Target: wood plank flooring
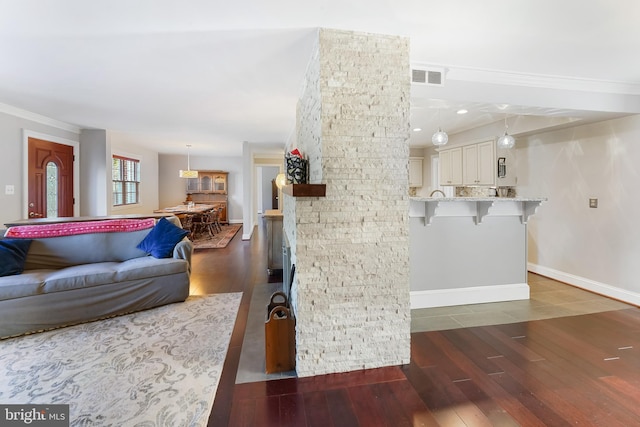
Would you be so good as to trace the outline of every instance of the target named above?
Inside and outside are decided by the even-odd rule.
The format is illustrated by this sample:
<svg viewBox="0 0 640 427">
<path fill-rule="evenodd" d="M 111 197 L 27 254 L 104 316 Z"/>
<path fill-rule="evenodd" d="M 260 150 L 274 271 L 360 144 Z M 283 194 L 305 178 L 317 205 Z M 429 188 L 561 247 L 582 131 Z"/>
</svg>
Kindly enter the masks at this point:
<svg viewBox="0 0 640 427">
<path fill-rule="evenodd" d="M 258 228 L 251 241 L 240 241 L 240 232 L 227 248 L 195 252 L 193 263 L 194 288 L 204 293 L 243 291 L 244 295 L 209 422 L 210 426 L 549 426 L 640 426 L 640 310 L 635 308 L 584 315 L 499 325 L 484 326 L 438 331 L 412 333 L 412 357 L 409 365 L 305 378 L 275 380 L 235 385 L 235 379 L 250 298 L 254 286 L 268 282 L 263 228 Z"/>
</svg>

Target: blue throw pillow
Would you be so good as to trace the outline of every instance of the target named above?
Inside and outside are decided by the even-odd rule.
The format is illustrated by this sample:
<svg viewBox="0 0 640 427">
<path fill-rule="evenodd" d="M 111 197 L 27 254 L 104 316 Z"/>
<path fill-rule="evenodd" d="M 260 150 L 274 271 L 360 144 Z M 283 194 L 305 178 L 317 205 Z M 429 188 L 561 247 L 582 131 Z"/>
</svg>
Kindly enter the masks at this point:
<svg viewBox="0 0 640 427">
<path fill-rule="evenodd" d="M 137 247 L 156 258 L 167 258 L 172 256 L 175 245 L 190 233 L 188 231 L 176 226 L 163 217 L 158 222 L 140 243 Z"/>
<path fill-rule="evenodd" d="M 31 239 L 0 239 L 0 277 L 20 274 L 23 273 L 26 256 L 32 241 Z"/>
</svg>

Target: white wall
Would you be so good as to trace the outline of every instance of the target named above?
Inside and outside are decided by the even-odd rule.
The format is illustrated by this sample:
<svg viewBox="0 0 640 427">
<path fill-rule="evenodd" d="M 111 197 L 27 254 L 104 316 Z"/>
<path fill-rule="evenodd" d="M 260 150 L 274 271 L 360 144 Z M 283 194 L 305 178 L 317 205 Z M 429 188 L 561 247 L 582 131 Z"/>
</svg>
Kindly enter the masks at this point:
<svg viewBox="0 0 640 427">
<path fill-rule="evenodd" d="M 548 202 L 544 203 L 530 219 L 528 250 L 529 268 L 542 274 L 636 304 L 640 304 L 640 206 L 638 187 L 640 180 L 640 117 L 639 115 L 537 135 L 517 140 L 518 195 L 548 197 Z M 598 209 L 589 208 L 589 198 L 598 198 Z"/>
<path fill-rule="evenodd" d="M 272 205 L 272 182 L 276 177 L 280 171 L 280 167 L 268 166 L 262 167 L 258 167 L 258 183 L 259 188 L 257 196 L 258 204 L 257 202 L 258 212 L 263 213 L 267 210 L 275 209 Z"/>
<path fill-rule="evenodd" d="M 243 221 L 243 166 L 241 157 L 224 157 L 198 156 L 190 155 L 190 169 L 199 170 L 219 170 L 229 172 L 228 179 L 228 218 L 230 222 L 239 223 Z M 159 154 L 158 159 L 158 207 L 172 206 L 183 203 L 186 197 L 186 180 L 178 176 L 179 170 L 187 168 L 187 156 L 186 151 L 184 155 L 177 155 Z"/>
<path fill-rule="evenodd" d="M 266 166 L 278 166 L 283 162 L 284 156 L 284 143 L 261 144 L 251 143 L 244 140 L 243 145 L 242 169 L 244 172 L 242 202 L 242 218 L 243 228 L 242 239 L 247 240 L 251 239 L 254 227 L 257 223 L 257 199 L 256 195 L 258 191 L 257 182 L 257 165 Z"/>
<path fill-rule="evenodd" d="M 410 157 L 423 157 L 423 186 L 416 189 L 416 196 L 421 197 L 427 197 L 433 189 L 431 181 L 431 154 L 436 152 L 428 147 L 421 147 L 417 148 L 410 148 Z"/>
</svg>

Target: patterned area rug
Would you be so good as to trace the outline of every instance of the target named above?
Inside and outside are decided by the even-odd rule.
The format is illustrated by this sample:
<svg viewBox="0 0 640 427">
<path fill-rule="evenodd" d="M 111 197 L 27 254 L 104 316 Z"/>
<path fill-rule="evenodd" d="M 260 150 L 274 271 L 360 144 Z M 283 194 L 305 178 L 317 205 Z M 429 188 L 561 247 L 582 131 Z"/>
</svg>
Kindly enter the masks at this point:
<svg viewBox="0 0 640 427">
<path fill-rule="evenodd" d="M 202 249 L 225 248 L 228 244 L 242 227 L 242 224 L 231 224 L 227 225 L 221 225 L 222 231 L 217 233 L 212 237 L 210 237 L 206 234 L 193 240 L 194 249 Z"/>
<path fill-rule="evenodd" d="M 0 401 L 4 404 L 70 404 L 70 425 L 75 426 L 206 426 L 211 410 L 235 321 L 242 293 L 190 297 L 186 302 L 169 305 L 137 313 L 27 336 L 0 341 Z"/>
</svg>

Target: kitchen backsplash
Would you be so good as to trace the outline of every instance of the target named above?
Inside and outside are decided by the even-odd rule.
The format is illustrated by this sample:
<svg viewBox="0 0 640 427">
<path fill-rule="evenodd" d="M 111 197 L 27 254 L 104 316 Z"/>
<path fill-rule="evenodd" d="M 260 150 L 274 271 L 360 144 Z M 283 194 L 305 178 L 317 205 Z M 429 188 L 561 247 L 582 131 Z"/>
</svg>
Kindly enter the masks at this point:
<svg viewBox="0 0 640 427">
<path fill-rule="evenodd" d="M 485 187 L 470 186 L 466 187 L 456 187 L 455 194 L 456 197 L 491 197 L 495 196 L 504 197 L 516 197 L 516 188 L 508 186 L 492 187 Z"/>
</svg>

